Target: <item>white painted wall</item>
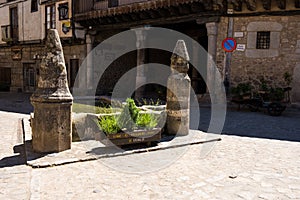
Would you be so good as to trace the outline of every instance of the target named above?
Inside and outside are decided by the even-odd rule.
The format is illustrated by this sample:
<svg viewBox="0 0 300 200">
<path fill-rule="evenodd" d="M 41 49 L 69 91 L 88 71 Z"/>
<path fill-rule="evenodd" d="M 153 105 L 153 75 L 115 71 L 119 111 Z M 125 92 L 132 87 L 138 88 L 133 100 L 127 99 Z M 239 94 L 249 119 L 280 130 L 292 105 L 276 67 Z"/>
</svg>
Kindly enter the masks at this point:
<svg viewBox="0 0 300 200">
<path fill-rule="evenodd" d="M 31 12 L 31 2 L 30 0 L 25 2 L 19 3 L 18 7 L 19 21 L 19 41 L 39 40 L 44 38 L 43 27 L 43 21 L 44 17 L 42 9 L 43 7 L 39 6 L 37 12 Z"/>
<path fill-rule="evenodd" d="M 9 8 L 12 6 L 17 6 L 18 8 L 19 37 L 19 41 L 23 41 L 42 40 L 45 38 L 45 4 L 38 6 L 38 11 L 34 12 L 31 12 L 31 0 L 19 1 L 9 3 L 5 3 L 7 0 L 0 0 L 0 26 L 6 25 L 10 25 L 9 14 Z M 62 32 L 62 24 L 66 22 L 70 22 L 70 19 L 64 20 L 59 21 L 59 15 L 58 8 L 59 4 L 67 2 L 69 3 L 69 18 L 71 18 L 71 0 L 60 1 L 56 2 L 56 28 L 61 38 L 62 37 L 72 37 L 72 29 L 66 34 Z M 0 44 L 6 43 L 2 41 L 2 33 L 0 33 Z"/>
</svg>

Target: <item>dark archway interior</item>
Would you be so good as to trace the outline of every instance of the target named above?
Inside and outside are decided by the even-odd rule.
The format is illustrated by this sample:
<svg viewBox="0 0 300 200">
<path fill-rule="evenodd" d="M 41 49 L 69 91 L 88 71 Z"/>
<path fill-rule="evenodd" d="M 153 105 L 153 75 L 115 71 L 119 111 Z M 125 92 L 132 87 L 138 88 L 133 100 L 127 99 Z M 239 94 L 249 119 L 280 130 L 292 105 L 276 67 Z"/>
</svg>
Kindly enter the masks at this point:
<svg viewBox="0 0 300 200">
<path fill-rule="evenodd" d="M 135 51 L 126 54 L 121 57 L 116 59 L 105 72 L 99 81 L 97 91 L 97 95 L 110 95 L 117 81 L 129 70 L 136 66 L 137 52 Z M 194 21 L 181 23 L 164 25 L 163 28 L 172 29 L 187 35 L 195 40 L 207 51 L 208 45 L 208 41 L 207 32 L 205 24 L 197 24 L 195 20 Z M 158 63 L 163 65 L 170 66 L 170 59 L 172 55 L 172 52 L 170 52 L 158 49 L 145 49 L 145 64 L 152 63 Z M 192 88 L 193 88 L 196 94 L 202 94 L 206 93 L 207 88 L 203 78 L 196 69 L 195 67 L 190 64 L 189 75 L 191 79 Z M 146 98 L 152 97 L 153 98 L 160 98 L 161 100 L 165 100 L 166 92 L 166 88 L 163 86 L 155 84 L 148 84 L 142 87 Z M 197 52 L 189 52 L 190 57 L 197 55 Z M 203 60 L 203 66 L 206 66 L 206 60 Z M 128 80 L 130 81 L 135 82 L 135 80 Z"/>
</svg>

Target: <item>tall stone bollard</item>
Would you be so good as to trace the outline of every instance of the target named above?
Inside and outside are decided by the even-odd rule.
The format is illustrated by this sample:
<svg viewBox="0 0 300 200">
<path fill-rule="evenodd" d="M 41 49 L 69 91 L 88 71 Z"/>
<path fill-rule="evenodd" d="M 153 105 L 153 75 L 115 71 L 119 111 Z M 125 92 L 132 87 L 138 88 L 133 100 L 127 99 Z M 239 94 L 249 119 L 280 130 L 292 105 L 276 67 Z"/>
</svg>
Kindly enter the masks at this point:
<svg viewBox="0 0 300 200">
<path fill-rule="evenodd" d="M 42 60 L 39 71 L 40 72 L 39 76 L 37 89 L 31 97 L 31 102 L 34 108 L 34 116 L 31 121 L 32 131 L 32 140 L 33 150 L 37 152 L 47 153 L 56 152 L 60 152 L 71 148 L 72 136 L 71 110 L 72 106 L 73 98 L 69 90 L 67 80 L 67 74 L 63 51 L 57 30 L 49 30 L 46 43 L 45 54 Z"/>
<path fill-rule="evenodd" d="M 189 131 L 190 99 L 190 79 L 187 73 L 189 68 L 188 60 L 189 62 L 189 57 L 185 43 L 183 40 L 179 40 L 177 43 L 171 58 L 171 70 L 172 72 L 168 79 L 167 88 L 168 86 L 167 95 L 167 130 L 168 134 L 174 135 L 176 134 L 180 136 L 188 135 Z"/>
</svg>

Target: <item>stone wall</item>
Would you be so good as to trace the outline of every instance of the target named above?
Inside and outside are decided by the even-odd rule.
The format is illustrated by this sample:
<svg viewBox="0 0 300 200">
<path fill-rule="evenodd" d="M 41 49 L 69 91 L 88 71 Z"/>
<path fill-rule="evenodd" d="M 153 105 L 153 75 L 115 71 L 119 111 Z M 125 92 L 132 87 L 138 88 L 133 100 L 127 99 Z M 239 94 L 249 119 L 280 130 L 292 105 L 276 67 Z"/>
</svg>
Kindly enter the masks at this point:
<svg viewBox="0 0 300 200">
<path fill-rule="evenodd" d="M 263 79 L 269 86 L 276 87 L 286 87 L 287 85 L 283 76 L 285 72 L 293 74 L 296 66 L 300 61 L 300 16 L 249 16 L 245 17 L 234 17 L 233 35 L 237 41 L 237 44 L 245 44 L 245 49 L 240 51 L 236 50 L 232 54 L 230 69 L 230 77 L 231 85 L 234 86 L 242 82 L 249 82 L 257 89 L 258 89 Z M 221 71 L 223 71 L 225 51 L 222 48 L 222 40 L 227 37 L 228 18 L 222 18 L 219 24 L 218 47 L 217 64 Z M 270 31 L 270 49 L 256 49 L 256 31 Z M 295 87 L 293 91 L 298 91 L 300 86 L 293 83 L 292 85 Z M 294 101 L 300 101 L 300 97 L 295 96 Z M 294 73 L 294 81 L 296 81 L 297 77 Z"/>
<path fill-rule="evenodd" d="M 38 71 L 41 59 L 41 55 L 45 46 L 41 44 L 37 44 L 33 45 L 26 45 L 10 47 L 11 46 L 2 46 L 0 49 L 0 67 L 11 68 L 11 81 L 10 92 L 29 92 L 24 87 L 24 65 L 27 64 L 34 68 L 36 73 L 36 81 L 38 76 Z M 86 56 L 86 50 L 85 45 L 73 45 L 71 46 L 65 46 L 64 49 L 65 60 L 68 67 L 70 67 L 70 59 L 79 59 L 79 65 L 82 63 Z M 14 51 L 17 49 L 20 49 L 20 51 L 16 51 L 21 55 L 20 59 L 15 59 L 11 58 L 15 55 Z"/>
</svg>

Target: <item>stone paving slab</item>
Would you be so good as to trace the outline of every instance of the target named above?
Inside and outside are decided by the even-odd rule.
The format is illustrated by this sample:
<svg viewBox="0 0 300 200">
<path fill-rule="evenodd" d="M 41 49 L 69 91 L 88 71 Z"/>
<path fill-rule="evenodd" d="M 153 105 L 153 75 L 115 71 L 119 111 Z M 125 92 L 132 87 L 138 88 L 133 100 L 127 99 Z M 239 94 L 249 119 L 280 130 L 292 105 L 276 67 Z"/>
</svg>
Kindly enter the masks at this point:
<svg viewBox="0 0 300 200">
<path fill-rule="evenodd" d="M 119 148 L 113 145 L 107 146 L 98 141 L 93 140 L 77 142 L 72 142 L 72 149 L 58 153 L 47 154 L 37 153 L 33 151 L 31 142 L 32 138 L 32 134 L 30 124 L 28 119 L 23 120 L 24 124 L 25 144 L 27 164 L 34 168 L 42 168 L 56 166 L 78 162 L 89 161 L 104 158 L 111 157 L 124 156 L 137 153 L 144 153 L 187 146 L 190 145 L 202 144 L 212 142 L 220 141 L 219 135 L 209 135 L 201 131 L 194 130 L 190 130 L 190 134 L 187 136 L 177 137 L 167 136 L 162 139 L 156 146 L 151 147 L 141 146 L 137 149 L 132 149 L 128 148 L 124 149 Z"/>
<path fill-rule="evenodd" d="M 0 200 L 23 199 L 30 199 L 30 186 L 31 172 L 32 168 L 25 165 L 25 156 L 20 118 L 27 117 L 27 115 L 25 115 L 9 112 L 4 112 L 0 110 L 0 134 L 1 138 L 0 143 Z M 0 107 L 4 105 L 1 105 L 2 100 L 0 100 Z"/>
<path fill-rule="evenodd" d="M 173 149 L 163 150 L 159 153 L 168 155 L 173 161 L 170 165 L 157 168 L 153 171 L 142 170 L 148 166 L 155 167 L 158 163 L 146 156 L 154 152 L 146 154 L 133 154 L 125 156 L 105 158 L 89 162 L 83 162 L 60 166 L 52 168 L 35 169 L 33 177 L 38 184 L 38 190 L 31 195 L 38 195 L 41 199 L 59 199 L 63 196 L 66 199 L 169 199 L 189 199 L 250 200 L 254 199 L 271 200 L 275 199 L 286 200 L 297 200 L 300 196 L 300 159 L 300 143 L 293 142 L 222 135 L 222 141 L 218 142 L 212 152 L 203 159 L 200 158 L 202 145 L 192 145 L 182 156 L 175 158 Z M 158 159 L 162 162 L 168 157 L 159 155 Z M 184 151 L 182 146 L 175 150 Z"/>
<path fill-rule="evenodd" d="M 0 199 L 41 199 L 45 200 L 58 199 L 170 199 L 239 199 L 243 200 L 260 199 L 300 200 L 300 143 L 288 141 L 290 136 L 296 138 L 299 134 L 299 111 L 289 110 L 279 117 L 274 118 L 263 113 L 255 113 L 230 111 L 226 123 L 226 132 L 244 136 L 248 133 L 252 138 L 246 137 L 221 135 L 222 141 L 218 141 L 210 153 L 201 160 L 202 148 L 209 143 L 198 145 L 192 145 L 187 148 L 180 147 L 145 153 L 137 153 L 124 156 L 109 157 L 86 162 L 80 162 L 48 168 L 33 168 L 17 162 L 23 159 L 16 147 L 22 147 L 22 143 L 18 134 L 18 120 L 28 116 L 12 113 L 12 109 L 5 107 L 11 112 L 0 112 L 0 132 L 1 136 L 0 145 L 0 158 L 3 164 L 0 169 Z M 172 164 L 162 166 L 154 171 L 145 171 L 146 167 L 152 168 L 164 163 L 166 159 L 173 160 Z M 279 134 L 271 139 L 262 139 L 262 134 L 273 136 L 275 134 Z M 7 160 L 13 164 L 8 166 L 3 163 Z M 10 105 L 8 99 L 6 105 Z M 259 126 L 253 126 L 259 122 Z M 284 137 L 280 140 L 279 135 Z M 2 101 L 0 96 L 0 106 Z M 160 152 L 158 157 L 156 152 Z"/>
</svg>

